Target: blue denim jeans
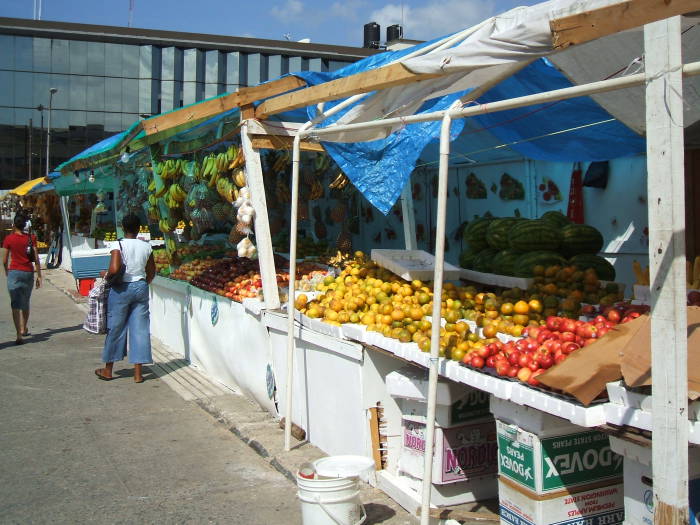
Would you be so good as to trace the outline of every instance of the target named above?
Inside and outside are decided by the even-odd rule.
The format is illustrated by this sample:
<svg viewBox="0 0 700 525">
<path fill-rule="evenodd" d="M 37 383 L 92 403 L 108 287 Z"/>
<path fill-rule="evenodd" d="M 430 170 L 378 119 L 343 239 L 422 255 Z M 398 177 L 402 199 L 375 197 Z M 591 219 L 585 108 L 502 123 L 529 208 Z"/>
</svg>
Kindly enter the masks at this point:
<svg viewBox="0 0 700 525">
<path fill-rule="evenodd" d="M 121 361 L 127 354 L 127 335 L 129 346 L 129 362 L 133 364 L 152 363 L 150 336 L 150 321 L 148 284 L 142 280 L 137 282 L 122 283 L 113 286 L 110 290 L 108 300 L 107 334 L 102 354 L 102 361 L 107 362 Z"/>
</svg>

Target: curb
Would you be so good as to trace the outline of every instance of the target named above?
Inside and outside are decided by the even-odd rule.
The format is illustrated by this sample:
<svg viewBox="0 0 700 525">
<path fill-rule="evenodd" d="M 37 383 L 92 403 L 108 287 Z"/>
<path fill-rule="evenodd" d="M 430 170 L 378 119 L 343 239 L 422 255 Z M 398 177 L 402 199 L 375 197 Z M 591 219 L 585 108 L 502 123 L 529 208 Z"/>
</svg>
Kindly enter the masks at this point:
<svg viewBox="0 0 700 525">
<path fill-rule="evenodd" d="M 67 289 L 54 282 L 49 275 L 46 275 L 46 281 L 47 281 L 58 290 L 75 302 L 77 304 L 83 304 L 87 303 L 87 299 L 76 292 Z"/>
<path fill-rule="evenodd" d="M 224 425 L 230 432 L 236 436 L 253 450 L 276 470 L 296 485 L 296 477 L 294 473 L 283 465 L 276 456 L 272 456 L 264 446 L 257 440 L 253 437 L 246 434 L 231 419 L 226 417 L 220 409 L 206 400 L 200 399 L 195 401 L 197 405 L 214 418 L 218 422 Z"/>
</svg>

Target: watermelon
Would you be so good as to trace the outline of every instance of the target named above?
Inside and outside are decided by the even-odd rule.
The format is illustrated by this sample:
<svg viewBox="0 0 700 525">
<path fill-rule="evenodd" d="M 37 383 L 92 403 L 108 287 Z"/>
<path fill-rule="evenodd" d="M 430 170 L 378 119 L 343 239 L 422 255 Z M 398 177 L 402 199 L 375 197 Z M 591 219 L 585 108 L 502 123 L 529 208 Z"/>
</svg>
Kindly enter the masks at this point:
<svg viewBox="0 0 700 525">
<path fill-rule="evenodd" d="M 515 261 L 515 275 L 521 277 L 533 277 L 533 268 L 538 265 L 546 267 L 558 265 L 562 266 L 567 264 L 567 260 L 557 253 L 552 251 L 540 250 L 542 251 L 535 251 L 523 254 Z"/>
<path fill-rule="evenodd" d="M 603 235 L 595 228 L 588 225 L 571 224 L 561 229 L 562 239 L 561 251 L 566 257 L 570 257 L 580 254 L 596 254 L 603 248 Z"/>
<path fill-rule="evenodd" d="M 502 250 L 495 255 L 492 262 L 493 273 L 501 275 L 514 275 L 518 258 L 522 256 L 522 253 L 511 250 Z"/>
<path fill-rule="evenodd" d="M 510 248 L 517 251 L 527 252 L 530 251 L 556 251 L 560 246 L 562 237 L 559 229 L 542 220 L 527 220 L 516 223 L 510 230 L 508 235 Z"/>
<path fill-rule="evenodd" d="M 571 220 L 566 216 L 560 212 L 552 210 L 545 213 L 540 217 L 540 219 L 555 227 L 560 228 L 564 227 L 571 224 Z"/>
<path fill-rule="evenodd" d="M 461 268 L 470 269 L 473 267 L 474 260 L 479 253 L 474 252 L 470 250 L 465 250 L 460 254 L 459 263 Z"/>
<path fill-rule="evenodd" d="M 517 222 L 525 220 L 513 217 L 506 218 L 501 218 L 492 220 L 487 227 L 486 236 L 486 241 L 490 247 L 500 250 L 506 250 L 509 246 L 508 233 Z"/>
<path fill-rule="evenodd" d="M 488 248 L 478 253 L 473 262 L 473 270 L 480 272 L 491 273 L 492 269 L 493 258 L 498 252 L 496 249 Z"/>
<path fill-rule="evenodd" d="M 580 254 L 572 257 L 568 262 L 581 270 L 585 270 L 591 268 L 595 270 L 599 279 L 607 281 L 614 281 L 616 274 L 614 267 L 605 259 L 599 256 L 592 254 Z"/>
<path fill-rule="evenodd" d="M 482 217 L 473 220 L 464 228 L 463 235 L 463 239 L 469 249 L 474 252 L 480 252 L 488 247 L 486 239 L 486 231 L 491 221 L 495 219 L 491 217 Z"/>
</svg>

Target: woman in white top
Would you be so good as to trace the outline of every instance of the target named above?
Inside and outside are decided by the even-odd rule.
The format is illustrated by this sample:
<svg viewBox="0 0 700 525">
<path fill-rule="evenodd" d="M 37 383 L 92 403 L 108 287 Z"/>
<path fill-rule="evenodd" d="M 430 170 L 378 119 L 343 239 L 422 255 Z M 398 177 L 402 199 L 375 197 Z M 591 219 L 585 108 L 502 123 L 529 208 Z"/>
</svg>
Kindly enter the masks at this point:
<svg viewBox="0 0 700 525">
<path fill-rule="evenodd" d="M 155 264 L 150 244 L 136 238 L 141 226 L 140 219 L 135 215 L 131 214 L 123 218 L 122 227 L 126 236 L 113 246 L 109 268 L 105 275 L 109 276 L 117 274 L 123 262 L 125 266 L 122 282 L 111 287 L 108 300 L 107 324 L 108 330 L 101 358 L 106 363 L 103 368 L 96 369 L 95 373 L 99 379 L 108 380 L 114 379 L 112 372 L 115 361 L 122 360 L 127 354 L 127 335 L 129 346 L 129 360 L 134 366 L 134 379 L 137 384 L 143 382 L 142 363 L 152 363 L 150 339 L 150 323 L 148 286 L 155 276 Z"/>
</svg>

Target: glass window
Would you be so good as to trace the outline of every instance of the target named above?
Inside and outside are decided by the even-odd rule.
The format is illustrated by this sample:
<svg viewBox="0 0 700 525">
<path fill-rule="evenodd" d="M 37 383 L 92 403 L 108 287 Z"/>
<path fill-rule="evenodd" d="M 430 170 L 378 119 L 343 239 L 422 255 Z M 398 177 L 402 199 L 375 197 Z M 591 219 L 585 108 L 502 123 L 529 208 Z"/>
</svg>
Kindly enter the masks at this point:
<svg viewBox="0 0 700 525">
<path fill-rule="evenodd" d="M 78 111 L 74 110 L 69 112 L 69 127 L 79 127 L 84 128 L 87 122 L 86 115 L 86 111 Z M 72 131 L 70 138 L 71 142 L 75 141 L 79 143 L 80 145 L 84 144 L 84 138 L 79 137 L 76 133 Z"/>
<path fill-rule="evenodd" d="M 130 78 L 138 78 L 139 74 L 140 56 L 140 51 L 139 46 L 131 45 L 123 45 L 122 52 L 123 50 L 122 60 L 123 58 L 122 76 Z"/>
<path fill-rule="evenodd" d="M 87 66 L 88 59 L 87 54 L 87 42 L 73 41 L 69 41 L 69 52 L 70 68 L 69 72 L 73 74 L 80 74 L 82 75 L 87 74 L 88 69 Z"/>
<path fill-rule="evenodd" d="M 206 52 L 206 75 L 204 81 L 211 84 L 223 83 L 224 79 L 224 71 L 225 67 L 224 60 L 224 55 L 216 50 Z"/>
<path fill-rule="evenodd" d="M 239 52 L 232 52 L 226 54 L 226 72 L 225 81 L 227 85 L 239 85 L 240 60 L 241 56 Z"/>
<path fill-rule="evenodd" d="M 35 116 L 34 111 L 30 109 L 20 108 L 15 108 L 15 125 L 20 126 L 28 126 L 30 118 L 33 119 Z"/>
<path fill-rule="evenodd" d="M 300 57 L 292 56 L 294 57 L 289 57 L 288 64 L 288 68 L 291 73 L 302 71 L 302 58 Z"/>
<path fill-rule="evenodd" d="M 139 78 L 144 79 L 153 78 L 153 46 L 144 45 L 139 47 Z"/>
<path fill-rule="evenodd" d="M 102 76 L 105 74 L 105 44 L 98 42 L 87 42 L 88 74 Z"/>
<path fill-rule="evenodd" d="M 11 71 L 0 71 L 0 86 L 2 86 L 0 89 L 0 105 L 10 106 L 14 106 L 14 73 Z"/>
<path fill-rule="evenodd" d="M 16 106 L 32 107 L 33 81 L 33 74 L 29 72 L 16 72 L 14 75 L 14 102 Z"/>
<path fill-rule="evenodd" d="M 66 138 L 65 133 L 68 127 L 69 115 L 70 111 L 58 110 L 53 109 L 51 113 L 51 129 L 52 137 L 51 135 L 52 145 L 54 140 L 58 143 L 65 143 Z"/>
<path fill-rule="evenodd" d="M 82 110 L 87 107 L 87 77 L 76 75 L 70 75 L 69 109 Z"/>
<path fill-rule="evenodd" d="M 22 37 L 16 36 L 14 39 L 14 67 L 18 70 L 31 71 L 33 62 L 33 45 L 31 37 Z"/>
<path fill-rule="evenodd" d="M 165 81 L 161 81 L 161 99 L 160 112 L 163 112 L 171 110 L 174 108 L 174 99 L 175 81 Z"/>
<path fill-rule="evenodd" d="M 70 75 L 53 74 L 55 75 L 51 75 L 51 86 L 59 90 L 53 95 L 52 105 L 54 108 L 67 109 L 70 107 Z M 47 91 L 47 97 L 50 95 Z"/>
<path fill-rule="evenodd" d="M 104 113 L 104 122 L 105 120 L 104 128 L 105 132 L 110 133 L 114 133 L 122 131 L 122 117 L 121 113 Z"/>
<path fill-rule="evenodd" d="M 202 99 L 201 95 L 198 100 L 206 99 L 214 97 L 223 92 L 223 86 L 216 84 L 210 84 L 208 83 L 204 85 L 204 94 Z"/>
<path fill-rule="evenodd" d="M 51 78 L 49 74 L 35 73 L 33 76 L 33 101 L 32 106 L 37 107 L 41 105 L 48 108 L 49 89 L 51 86 Z"/>
<path fill-rule="evenodd" d="M 175 49 L 172 47 L 162 49 L 161 79 L 166 80 L 174 80 L 175 72 L 175 65 L 174 61 L 175 57 Z"/>
<path fill-rule="evenodd" d="M 271 79 L 276 78 L 282 75 L 282 55 L 270 55 L 268 58 L 268 68 L 267 76 Z"/>
<path fill-rule="evenodd" d="M 105 46 L 105 76 L 121 77 L 123 74 L 122 44 L 117 44 L 107 43 Z"/>
<path fill-rule="evenodd" d="M 130 113 L 138 113 L 139 97 L 139 81 L 134 78 L 126 78 L 122 80 L 122 111 Z"/>
<path fill-rule="evenodd" d="M 154 81 L 146 79 L 142 79 L 138 81 L 138 113 L 151 115 L 153 110 L 152 105 L 152 85 Z"/>
<path fill-rule="evenodd" d="M 37 72 L 51 72 L 51 40 L 43 38 L 33 38 L 33 70 Z"/>
<path fill-rule="evenodd" d="M 51 71 L 54 73 L 70 73 L 69 54 L 69 42 L 66 40 L 52 39 L 51 60 Z"/>
<path fill-rule="evenodd" d="M 121 112 L 122 108 L 122 79 L 106 78 L 105 81 L 105 111 L 114 111 Z"/>
<path fill-rule="evenodd" d="M 103 77 L 87 76 L 87 89 L 86 93 L 87 99 L 87 104 L 86 109 L 93 111 L 103 111 L 105 108 L 105 78 Z"/>
<path fill-rule="evenodd" d="M 102 129 L 104 125 L 104 112 L 87 111 L 86 116 L 88 129 L 87 130 L 87 138 L 89 143 L 93 144 L 100 141 L 103 137 L 103 133 Z"/>
<path fill-rule="evenodd" d="M 123 113 L 122 116 L 122 128 L 120 129 L 124 130 L 129 129 L 131 125 L 132 125 L 138 120 L 140 120 L 138 116 L 138 115 L 133 114 L 129 113 Z"/>
<path fill-rule="evenodd" d="M 204 54 L 199 49 L 188 49 L 183 51 L 183 77 L 184 81 L 189 82 L 203 81 L 204 73 Z"/>
<path fill-rule="evenodd" d="M 247 85 L 251 86 L 255 86 L 261 82 L 261 75 L 262 59 L 261 55 L 256 53 L 257 54 L 247 54 Z"/>
<path fill-rule="evenodd" d="M 14 69 L 14 56 L 15 52 L 14 47 L 14 37 L 10 35 L 0 35 L 0 69 Z"/>
</svg>

